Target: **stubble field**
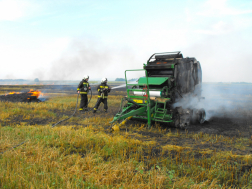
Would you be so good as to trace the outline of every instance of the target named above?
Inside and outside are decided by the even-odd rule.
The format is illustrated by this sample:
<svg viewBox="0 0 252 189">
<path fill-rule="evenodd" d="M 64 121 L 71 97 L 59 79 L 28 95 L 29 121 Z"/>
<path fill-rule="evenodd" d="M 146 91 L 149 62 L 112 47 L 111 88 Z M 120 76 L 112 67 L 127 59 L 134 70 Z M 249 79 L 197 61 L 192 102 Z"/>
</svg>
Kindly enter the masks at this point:
<svg viewBox="0 0 252 189">
<path fill-rule="evenodd" d="M 119 109 L 122 96 L 126 94 L 124 90 L 113 91 L 108 99 L 108 113 L 103 112 L 103 103 L 95 115 L 91 111 L 85 112 L 77 112 L 73 117 L 53 127 L 52 126 L 59 121 L 67 118 L 72 115 L 75 109 L 77 95 L 71 89 L 59 90 L 47 89 L 47 100 L 39 103 L 0 102 L 0 188 L 252 188 L 252 155 L 252 140 L 251 135 L 252 127 L 251 111 L 238 108 L 232 111 L 222 110 L 223 116 L 214 116 L 207 122 L 202 125 L 192 125 L 185 130 L 177 129 L 165 124 L 153 123 L 151 129 L 148 129 L 147 124 L 138 120 L 130 120 L 121 126 L 121 132 L 110 133 L 110 122 Z M 89 111 L 93 107 L 97 99 L 96 93 L 94 93 L 89 105 Z M 2 94 L 13 89 L 5 85 L 1 90 Z M 21 91 L 26 89 L 16 86 L 15 91 Z"/>
</svg>

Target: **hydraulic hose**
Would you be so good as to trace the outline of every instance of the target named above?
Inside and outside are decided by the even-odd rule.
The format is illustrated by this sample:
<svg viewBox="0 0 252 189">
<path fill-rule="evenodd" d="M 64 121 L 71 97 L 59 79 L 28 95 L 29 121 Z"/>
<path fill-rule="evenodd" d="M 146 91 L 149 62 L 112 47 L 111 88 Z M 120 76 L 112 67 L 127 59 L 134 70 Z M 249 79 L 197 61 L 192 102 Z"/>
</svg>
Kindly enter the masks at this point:
<svg viewBox="0 0 252 189">
<path fill-rule="evenodd" d="M 60 123 L 69 119 L 75 115 L 77 108 L 78 104 L 78 100 L 79 94 L 78 92 L 77 100 L 74 112 L 71 116 L 63 120 L 61 120 L 55 124 L 51 126 L 53 127 L 52 128 L 54 127 Z M 91 91 L 91 95 L 87 105 L 88 105 L 91 100 L 92 96 L 92 90 L 89 91 Z"/>
<path fill-rule="evenodd" d="M 90 88 L 91 93 L 90 100 L 89 98 L 88 104 L 89 104 L 92 98 L 92 90 Z"/>
</svg>

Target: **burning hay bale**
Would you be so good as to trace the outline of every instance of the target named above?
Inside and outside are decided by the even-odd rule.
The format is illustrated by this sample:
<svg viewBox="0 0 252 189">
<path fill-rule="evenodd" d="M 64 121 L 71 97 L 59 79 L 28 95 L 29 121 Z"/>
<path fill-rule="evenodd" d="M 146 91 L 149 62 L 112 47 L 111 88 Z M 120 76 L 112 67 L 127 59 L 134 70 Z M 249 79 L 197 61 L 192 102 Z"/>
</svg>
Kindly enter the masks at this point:
<svg viewBox="0 0 252 189">
<path fill-rule="evenodd" d="M 38 97 L 42 95 L 41 91 L 30 89 L 30 91 L 28 92 L 22 92 L 24 93 L 16 92 L 11 92 L 5 95 L 0 96 L 0 101 L 18 102 L 39 102 L 43 101 Z"/>
</svg>

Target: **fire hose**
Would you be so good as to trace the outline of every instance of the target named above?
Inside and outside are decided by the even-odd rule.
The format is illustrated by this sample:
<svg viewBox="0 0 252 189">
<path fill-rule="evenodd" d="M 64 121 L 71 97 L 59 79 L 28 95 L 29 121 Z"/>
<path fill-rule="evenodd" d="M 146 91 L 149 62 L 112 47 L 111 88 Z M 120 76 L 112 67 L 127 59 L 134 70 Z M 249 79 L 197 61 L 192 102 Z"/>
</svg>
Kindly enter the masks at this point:
<svg viewBox="0 0 252 189">
<path fill-rule="evenodd" d="M 53 127 L 52 128 L 59 124 L 60 123 L 69 119 L 75 115 L 77 109 L 78 101 L 79 94 L 78 92 L 77 99 L 75 109 L 73 114 L 69 117 L 63 120 L 61 120 L 55 124 L 51 126 Z M 12 149 L 14 149 L 23 144 L 27 142 L 28 141 L 24 141 L 20 143 L 2 152 L 0 152 L 0 155 L 3 154 L 8 151 Z M 91 91 L 91 95 L 87 105 L 89 104 L 92 98 L 92 90 L 89 91 Z"/>
<path fill-rule="evenodd" d="M 52 128 L 59 124 L 60 123 L 69 119 L 75 115 L 77 109 L 78 101 L 79 94 L 78 92 L 77 100 L 74 112 L 71 116 L 65 119 L 61 120 L 53 125 L 52 124 Z M 92 90 L 89 91 L 91 91 L 91 95 L 87 105 L 89 104 L 92 98 Z"/>
<path fill-rule="evenodd" d="M 0 154 L 3 154 L 8 151 L 12 149 L 14 149 L 23 144 L 27 142 L 28 141 L 24 141 L 20 143 L 2 152 Z"/>
<path fill-rule="evenodd" d="M 71 116 L 65 119 L 60 121 L 53 125 L 52 124 L 52 128 L 56 126 L 58 124 L 69 119 L 75 115 L 77 109 L 78 101 L 79 94 L 78 92 L 77 100 L 74 112 Z M 28 140 L 24 141 L 6 150 L 2 152 L 0 152 L 0 155 L 3 154 L 8 151 L 12 149 L 14 149 L 23 144 L 27 142 L 27 141 Z M 92 96 L 92 90 L 89 91 L 91 91 L 91 95 L 89 100 L 88 103 L 89 105 L 90 100 L 91 102 Z"/>
<path fill-rule="evenodd" d="M 53 127 L 52 128 L 59 124 L 60 123 L 69 119 L 75 115 L 77 109 L 78 101 L 79 94 L 78 92 L 77 99 L 75 109 L 73 114 L 69 117 L 63 120 L 61 120 L 55 124 L 51 126 Z M 28 141 L 24 141 L 20 143 L 4 151 L 0 153 L 0 155 L 3 154 L 8 151 L 12 149 L 14 149 L 23 144 L 27 142 Z M 89 91 L 91 91 L 91 95 L 87 105 L 89 104 L 92 98 L 92 90 Z"/>
<path fill-rule="evenodd" d="M 77 109 L 78 101 L 79 93 L 78 93 L 76 105 L 74 113 L 69 117 L 63 120 L 61 120 L 55 124 L 51 126 L 53 127 L 52 128 L 59 124 L 60 123 L 69 119 L 75 115 Z M 87 105 L 89 104 L 92 98 L 92 91 L 90 88 L 91 94 L 91 95 Z M 102 94 L 104 95 L 104 93 L 106 90 L 107 89 L 103 90 Z"/>
</svg>

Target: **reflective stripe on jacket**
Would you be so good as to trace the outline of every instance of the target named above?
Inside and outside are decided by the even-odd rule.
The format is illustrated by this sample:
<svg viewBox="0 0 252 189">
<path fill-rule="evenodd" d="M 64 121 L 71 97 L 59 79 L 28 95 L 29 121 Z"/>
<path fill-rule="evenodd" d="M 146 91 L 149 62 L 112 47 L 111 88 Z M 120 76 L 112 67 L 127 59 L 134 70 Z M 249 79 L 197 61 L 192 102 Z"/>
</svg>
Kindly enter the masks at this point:
<svg viewBox="0 0 252 189">
<path fill-rule="evenodd" d="M 89 84 L 86 80 L 82 80 L 79 84 L 77 88 L 77 91 L 80 91 L 80 94 L 88 94 L 89 90 Z"/>
<path fill-rule="evenodd" d="M 98 96 L 98 98 L 107 98 L 108 96 L 109 91 L 110 93 L 110 88 L 107 84 L 103 83 L 101 83 L 101 84 L 97 86 Z"/>
</svg>

